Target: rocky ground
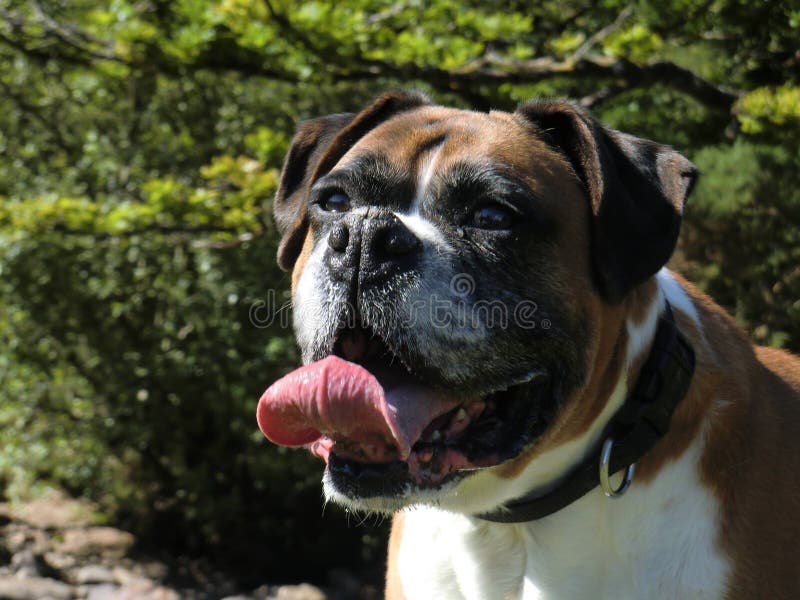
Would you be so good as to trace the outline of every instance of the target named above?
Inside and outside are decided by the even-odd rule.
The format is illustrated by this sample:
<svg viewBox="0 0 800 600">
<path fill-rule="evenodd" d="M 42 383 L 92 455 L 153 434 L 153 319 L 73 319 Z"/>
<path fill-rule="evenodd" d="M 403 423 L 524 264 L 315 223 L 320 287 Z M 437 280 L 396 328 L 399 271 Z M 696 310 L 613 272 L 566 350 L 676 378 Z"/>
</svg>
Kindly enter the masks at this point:
<svg viewBox="0 0 800 600">
<path fill-rule="evenodd" d="M 241 590 L 233 578 L 212 572 L 195 562 L 176 560 L 171 564 L 132 553 L 136 540 L 130 533 L 111 527 L 93 525 L 89 507 L 73 500 L 57 497 L 21 505 L 0 504 L 0 600 L 306 600 L 376 600 L 380 596 L 375 588 L 360 585 L 353 577 L 343 573 L 334 574 L 332 587 L 324 590 L 308 584 L 294 585 L 264 585 L 253 590 Z"/>
</svg>

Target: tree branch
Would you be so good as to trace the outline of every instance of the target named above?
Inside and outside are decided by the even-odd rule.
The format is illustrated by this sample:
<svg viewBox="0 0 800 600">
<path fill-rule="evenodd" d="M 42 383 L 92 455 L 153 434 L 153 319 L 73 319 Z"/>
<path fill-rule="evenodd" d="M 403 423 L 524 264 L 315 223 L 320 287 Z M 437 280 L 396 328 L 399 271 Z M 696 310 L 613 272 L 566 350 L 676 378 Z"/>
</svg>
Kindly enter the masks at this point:
<svg viewBox="0 0 800 600">
<path fill-rule="evenodd" d="M 613 98 L 633 88 L 624 84 L 612 84 L 597 91 L 582 97 L 577 101 L 580 105 L 586 108 L 592 109 Z"/>
<path fill-rule="evenodd" d="M 0 8 L 0 16 L 9 27 L 14 34 L 21 34 L 29 39 L 36 38 L 43 42 L 53 40 L 89 59 L 111 61 L 125 64 L 128 62 L 124 58 L 114 53 L 108 45 L 84 33 L 76 33 L 76 29 L 61 25 L 47 15 L 38 3 L 34 1 L 33 6 L 39 18 L 34 21 L 29 21 L 16 14 Z M 34 37 L 25 30 L 32 26 L 43 32 Z M 92 44 L 99 48 L 91 48 Z M 4 36 L 6 42 L 8 38 Z"/>
<path fill-rule="evenodd" d="M 607 26 L 597 31 L 578 47 L 571 57 L 575 61 L 583 59 L 593 47 L 620 28 L 633 13 L 633 6 L 629 5 L 621 11 L 614 21 Z"/>
<path fill-rule="evenodd" d="M 354 79 L 366 79 L 384 77 L 393 77 L 423 80 L 437 88 L 453 92 L 459 92 L 472 89 L 478 85 L 499 85 L 503 83 L 524 84 L 535 83 L 558 77 L 566 77 L 574 79 L 606 78 L 614 80 L 619 90 L 657 84 L 661 84 L 686 94 L 710 107 L 730 111 L 742 93 L 714 84 L 687 69 L 669 61 L 660 61 L 639 65 L 624 58 L 585 58 L 577 60 L 542 57 L 526 60 L 513 60 L 487 55 L 454 71 L 447 71 L 439 68 L 409 64 L 402 65 L 373 61 L 370 68 L 342 75 Z"/>
</svg>

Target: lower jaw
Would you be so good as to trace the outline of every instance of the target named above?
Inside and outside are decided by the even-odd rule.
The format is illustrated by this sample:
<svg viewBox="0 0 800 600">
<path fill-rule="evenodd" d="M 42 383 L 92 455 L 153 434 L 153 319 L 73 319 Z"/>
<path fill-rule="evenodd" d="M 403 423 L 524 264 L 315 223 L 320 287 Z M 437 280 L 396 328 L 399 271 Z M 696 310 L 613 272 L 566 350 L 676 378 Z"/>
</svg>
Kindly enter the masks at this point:
<svg viewBox="0 0 800 600">
<path fill-rule="evenodd" d="M 452 471 L 439 477 L 434 481 L 412 477 L 410 462 L 396 461 L 372 465 L 356 463 L 339 457 L 335 454 L 330 454 L 326 477 L 336 492 L 352 500 L 358 500 L 384 498 L 400 498 L 415 490 L 424 491 L 435 491 L 460 480 L 470 474 L 471 470 L 460 470 Z"/>
<path fill-rule="evenodd" d="M 338 452 L 334 443 L 325 444 L 324 452 L 314 452 L 327 461 L 328 477 L 339 493 L 352 499 L 379 498 L 400 498 L 410 491 L 435 492 L 457 482 L 477 471 L 493 467 L 518 456 L 538 439 L 553 420 L 558 403 L 549 385 L 529 385 L 527 401 L 536 403 L 537 407 L 525 406 L 526 410 L 500 415 L 501 426 L 482 431 L 467 430 L 471 435 L 455 445 L 421 443 L 415 446 L 407 460 L 393 460 L 388 462 L 370 463 L 351 458 L 346 452 Z"/>
<path fill-rule="evenodd" d="M 377 463 L 365 463 L 336 453 L 335 446 L 326 457 L 327 467 L 326 477 L 338 492 L 354 501 L 372 498 L 402 498 L 411 492 L 434 493 L 455 484 L 476 472 L 494 467 L 512 459 L 534 442 L 535 438 L 520 441 L 513 446 L 514 452 L 488 452 L 469 458 L 459 448 L 444 446 L 435 447 L 430 457 L 430 448 L 412 451 L 408 459 Z"/>
<path fill-rule="evenodd" d="M 370 464 L 357 462 L 338 455 L 334 452 L 328 456 L 328 470 L 331 477 L 338 487 L 358 492 L 359 497 L 394 495 L 405 491 L 410 487 L 426 490 L 434 490 L 456 481 L 477 470 L 493 467 L 503 462 L 499 455 L 490 455 L 475 461 L 468 460 L 462 453 L 450 448 L 441 448 L 432 459 L 422 462 L 419 453 L 413 453 L 406 462 L 398 460 L 385 463 Z"/>
</svg>

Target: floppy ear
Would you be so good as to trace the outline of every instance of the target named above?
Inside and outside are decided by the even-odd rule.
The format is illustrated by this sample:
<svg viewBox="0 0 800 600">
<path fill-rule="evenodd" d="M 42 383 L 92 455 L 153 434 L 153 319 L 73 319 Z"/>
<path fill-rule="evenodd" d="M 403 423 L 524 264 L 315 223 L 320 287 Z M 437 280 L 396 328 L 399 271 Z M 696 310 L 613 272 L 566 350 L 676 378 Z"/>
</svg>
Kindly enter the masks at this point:
<svg viewBox="0 0 800 600">
<path fill-rule="evenodd" d="M 400 113 L 430 103 L 423 94 L 399 91 L 386 93 L 357 115 L 352 113 L 335 114 L 307 121 L 301 126 L 293 139 L 285 160 L 273 205 L 273 210 L 277 227 L 282 237 L 278 250 L 278 265 L 285 270 L 290 271 L 301 251 L 308 226 L 306 208 L 308 192 L 313 182 L 332 169 L 339 160 L 357 141 L 382 122 Z"/>
<path fill-rule="evenodd" d="M 618 303 L 635 286 L 654 274 L 669 260 L 677 240 L 684 204 L 696 180 L 697 170 L 691 162 L 668 147 L 604 127 L 586 111 L 568 102 L 532 101 L 521 106 L 517 112 L 536 126 L 545 141 L 565 155 L 585 187 L 590 201 L 592 217 L 592 248 L 595 273 L 602 294 L 609 303 Z"/>
<path fill-rule="evenodd" d="M 322 155 L 339 132 L 355 117 L 353 113 L 331 115 L 307 121 L 300 126 L 292 141 L 284 163 L 273 205 L 273 212 L 277 227 L 282 237 L 278 249 L 278 263 L 283 270 L 290 270 L 301 250 L 306 229 L 305 218 L 305 208 L 306 194 L 312 174 Z"/>
</svg>

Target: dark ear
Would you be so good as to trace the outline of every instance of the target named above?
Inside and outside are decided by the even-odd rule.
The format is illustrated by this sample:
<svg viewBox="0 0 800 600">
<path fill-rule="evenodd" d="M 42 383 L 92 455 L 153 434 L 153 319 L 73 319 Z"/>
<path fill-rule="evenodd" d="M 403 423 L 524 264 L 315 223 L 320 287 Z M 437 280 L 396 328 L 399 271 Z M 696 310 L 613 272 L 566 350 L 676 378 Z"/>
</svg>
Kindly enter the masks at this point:
<svg viewBox="0 0 800 600">
<path fill-rule="evenodd" d="M 282 237 L 278 250 L 278 264 L 285 270 L 290 270 L 301 252 L 308 225 L 306 211 L 307 196 L 312 183 L 332 169 L 339 160 L 357 141 L 382 122 L 399 113 L 430 103 L 426 97 L 418 93 L 398 91 L 386 93 L 357 115 L 351 113 L 335 114 L 304 122 L 293 139 L 285 160 L 273 206 L 274 215 L 278 229 Z"/>
<path fill-rule="evenodd" d="M 305 215 L 306 192 L 313 172 L 321 157 L 339 132 L 356 116 L 350 113 L 330 115 L 307 121 L 301 125 L 293 139 L 285 160 L 273 205 L 273 212 L 277 227 L 282 237 L 278 249 L 278 263 L 283 270 L 290 270 L 301 250 L 306 230 Z"/>
<path fill-rule="evenodd" d="M 586 111 L 567 102 L 534 101 L 521 106 L 517 112 L 534 124 L 545 141 L 565 155 L 587 190 L 593 216 L 592 237 L 593 262 L 600 290 L 609 303 L 618 303 L 635 286 L 654 274 L 669 260 L 676 244 L 684 205 L 697 177 L 697 170 L 691 162 L 668 147 L 621 133 L 603 126 Z"/>
</svg>

